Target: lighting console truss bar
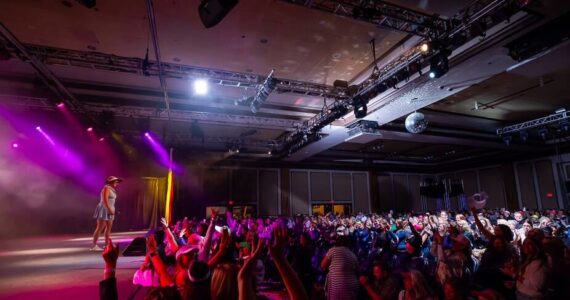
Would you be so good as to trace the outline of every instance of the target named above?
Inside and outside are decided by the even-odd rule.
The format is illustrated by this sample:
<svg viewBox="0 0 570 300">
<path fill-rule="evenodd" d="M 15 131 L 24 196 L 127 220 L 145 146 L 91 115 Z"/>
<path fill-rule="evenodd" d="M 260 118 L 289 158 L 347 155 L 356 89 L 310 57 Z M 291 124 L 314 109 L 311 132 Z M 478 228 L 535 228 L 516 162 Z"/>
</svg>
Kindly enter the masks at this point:
<svg viewBox="0 0 570 300">
<path fill-rule="evenodd" d="M 25 44 L 26 49 L 31 53 L 47 64 L 64 65 L 119 72 L 150 76 L 158 76 L 159 72 L 157 63 L 153 60 L 145 64 L 143 58 L 131 57 L 126 57 L 96 52 L 66 49 L 30 44 Z M 207 78 L 211 83 L 233 87 L 257 89 L 258 85 L 263 83 L 266 77 L 260 75 L 212 69 L 173 63 L 161 62 L 164 77 L 181 79 L 188 78 Z M 319 97 L 342 99 L 347 98 L 344 89 L 330 86 L 299 81 L 275 78 L 276 86 L 275 93 L 289 93 Z"/>
<path fill-rule="evenodd" d="M 436 15 L 430 15 L 396 5 L 392 3 L 381 1 L 343 0 L 280 0 L 282 1 L 304 6 L 337 15 L 355 19 L 373 24 L 377 26 L 411 34 L 424 37 L 435 37 L 449 30 L 450 24 L 447 20 Z"/>
<path fill-rule="evenodd" d="M 570 118 L 570 114 L 567 110 L 559 113 L 553 114 L 548 116 L 517 124 L 504 127 L 497 130 L 497 135 L 500 136 L 522 131 L 527 129 L 534 128 L 548 124 L 562 121 Z"/>
<path fill-rule="evenodd" d="M 288 130 L 299 126 L 300 121 L 283 119 L 267 118 L 255 116 L 246 116 L 215 113 L 190 111 L 170 109 L 170 119 L 174 121 L 184 121 L 188 122 L 196 120 L 200 120 L 204 123 L 229 125 L 233 126 L 256 127 L 267 129 Z M 155 108 L 150 108 L 130 106 L 118 106 L 96 105 L 88 103 L 84 103 L 82 107 L 86 113 L 94 115 L 103 111 L 112 111 L 116 116 L 123 117 L 148 118 L 168 121 L 168 117 L 164 110 L 160 111 Z M 0 99 L 4 104 L 29 108 L 34 108 L 53 111 L 55 107 L 43 98 L 28 97 L 5 95 L 0 95 Z"/>
</svg>

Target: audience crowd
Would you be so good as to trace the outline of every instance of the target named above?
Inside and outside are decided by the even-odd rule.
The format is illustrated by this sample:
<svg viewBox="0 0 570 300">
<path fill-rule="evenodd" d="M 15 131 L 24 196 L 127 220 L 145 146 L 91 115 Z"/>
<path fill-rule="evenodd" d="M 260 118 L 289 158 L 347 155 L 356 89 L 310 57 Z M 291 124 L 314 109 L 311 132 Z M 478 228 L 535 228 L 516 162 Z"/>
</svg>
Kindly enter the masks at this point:
<svg viewBox="0 0 570 300">
<path fill-rule="evenodd" d="M 133 277 L 133 284 L 150 287 L 145 299 L 263 299 L 265 289 L 282 290 L 282 296 L 291 299 L 371 299 L 375 300 L 404 299 L 570 299 L 570 277 L 567 272 L 570 261 L 570 232 L 568 213 L 563 211 L 538 211 L 478 210 L 472 207 L 471 211 L 397 214 L 393 212 L 378 214 L 333 215 L 255 218 L 238 218 L 228 213 L 220 217 L 214 210 L 210 219 L 199 221 L 186 218 L 171 225 L 163 219 L 163 226 L 148 235 L 146 260 Z M 117 299 L 116 282 L 114 275 L 119 250 L 109 241 L 102 255 L 106 263 L 104 280 L 100 282 L 101 299 Z"/>
</svg>

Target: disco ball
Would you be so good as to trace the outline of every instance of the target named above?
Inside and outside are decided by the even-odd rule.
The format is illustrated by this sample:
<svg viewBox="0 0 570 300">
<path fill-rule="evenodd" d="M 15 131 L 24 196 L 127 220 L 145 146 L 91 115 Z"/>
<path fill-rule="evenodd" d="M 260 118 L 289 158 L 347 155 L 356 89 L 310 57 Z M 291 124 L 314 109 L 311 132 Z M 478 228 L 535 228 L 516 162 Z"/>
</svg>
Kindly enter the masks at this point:
<svg viewBox="0 0 570 300">
<path fill-rule="evenodd" d="M 415 133 L 414 134 L 423 132 L 427 127 L 428 123 L 425 117 L 422 113 L 414 112 L 407 117 L 405 121 L 405 126 L 407 130 L 411 133 Z"/>
</svg>

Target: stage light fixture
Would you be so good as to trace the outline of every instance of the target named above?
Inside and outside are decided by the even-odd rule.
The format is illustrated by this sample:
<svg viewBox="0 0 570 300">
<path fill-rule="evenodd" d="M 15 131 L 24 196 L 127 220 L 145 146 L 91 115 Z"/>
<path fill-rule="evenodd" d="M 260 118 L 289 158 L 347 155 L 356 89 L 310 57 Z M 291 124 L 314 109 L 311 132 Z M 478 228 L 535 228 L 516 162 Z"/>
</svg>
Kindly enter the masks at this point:
<svg viewBox="0 0 570 300">
<path fill-rule="evenodd" d="M 145 137 L 150 138 L 150 134 L 147 132 L 145 132 L 144 135 Z"/>
<path fill-rule="evenodd" d="M 194 92 L 196 95 L 206 95 L 208 91 L 208 81 L 204 79 L 198 79 L 193 82 L 193 86 Z"/>
<path fill-rule="evenodd" d="M 442 76 L 448 72 L 449 70 L 449 65 L 447 56 L 445 52 L 441 52 L 437 54 L 430 58 L 430 66 L 429 77 L 432 79 L 438 78 Z"/>
<path fill-rule="evenodd" d="M 12 144 L 12 148 L 19 148 L 19 144 L 15 142 L 13 143 Z"/>
<path fill-rule="evenodd" d="M 41 131 L 42 130 L 40 126 L 36 126 L 36 128 L 34 128 L 38 131 Z"/>
<path fill-rule="evenodd" d="M 268 151 L 267 155 L 268 153 L 268 155 L 272 155 L 272 151 Z"/>
<path fill-rule="evenodd" d="M 568 120 L 564 120 L 560 122 L 559 126 L 561 131 L 566 133 L 570 131 L 570 122 Z"/>
<path fill-rule="evenodd" d="M 433 49 L 433 45 L 432 42 L 426 41 L 420 45 L 420 49 L 421 53 L 425 55 L 426 54 L 430 53 Z"/>
<path fill-rule="evenodd" d="M 352 99 L 352 104 L 354 108 L 354 113 L 355 117 L 359 119 L 365 117 L 367 114 L 367 100 L 361 96 L 357 96 Z"/>
<path fill-rule="evenodd" d="M 521 141 L 526 142 L 528 139 L 529 135 L 527 131 L 520 131 L 519 134 Z"/>
<path fill-rule="evenodd" d="M 549 134 L 549 130 L 546 128 L 540 128 L 538 131 L 538 136 L 543 140 L 547 140 Z"/>
<path fill-rule="evenodd" d="M 93 127 L 89 127 L 85 130 L 88 132 L 92 132 L 93 131 Z"/>
<path fill-rule="evenodd" d="M 503 142 L 504 142 L 506 146 L 510 146 L 512 141 L 512 136 L 510 135 L 505 135 L 507 136 L 503 136 Z"/>
<path fill-rule="evenodd" d="M 240 0 L 202 0 L 199 5 L 198 10 L 199 16 L 205 28 L 210 28 L 216 25 L 223 20 L 228 13 L 235 7 Z"/>
</svg>

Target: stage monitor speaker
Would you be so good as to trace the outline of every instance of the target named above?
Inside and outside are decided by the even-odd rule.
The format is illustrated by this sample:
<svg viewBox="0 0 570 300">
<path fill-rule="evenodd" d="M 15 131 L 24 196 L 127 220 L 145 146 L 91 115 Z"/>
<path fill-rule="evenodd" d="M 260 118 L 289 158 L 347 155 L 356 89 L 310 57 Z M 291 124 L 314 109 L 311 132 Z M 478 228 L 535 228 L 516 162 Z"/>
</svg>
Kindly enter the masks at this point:
<svg viewBox="0 0 570 300">
<path fill-rule="evenodd" d="M 145 256 L 146 254 L 146 238 L 144 237 L 136 237 L 123 252 L 123 256 Z"/>
<path fill-rule="evenodd" d="M 206 28 L 210 28 L 218 24 L 231 10 L 240 0 L 202 0 L 198 8 L 199 15 L 201 20 L 203 24 Z"/>
</svg>

